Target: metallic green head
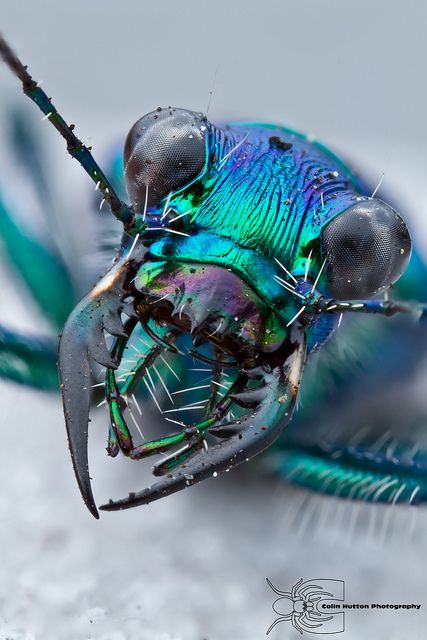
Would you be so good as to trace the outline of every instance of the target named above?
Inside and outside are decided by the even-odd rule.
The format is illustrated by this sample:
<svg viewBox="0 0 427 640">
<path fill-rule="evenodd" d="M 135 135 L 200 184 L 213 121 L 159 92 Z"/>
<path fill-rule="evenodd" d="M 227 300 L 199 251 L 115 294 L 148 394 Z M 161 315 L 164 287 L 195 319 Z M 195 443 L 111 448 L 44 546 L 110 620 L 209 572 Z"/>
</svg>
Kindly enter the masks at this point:
<svg viewBox="0 0 427 640">
<path fill-rule="evenodd" d="M 397 212 L 380 200 L 369 198 L 362 184 L 338 158 L 324 147 L 291 130 L 270 125 L 241 123 L 214 126 L 201 114 L 182 109 L 160 108 L 137 120 L 127 137 L 124 156 L 126 186 L 133 208 L 142 213 L 147 223 L 148 262 L 141 270 L 142 288 L 146 292 L 156 284 L 151 280 L 153 269 L 164 274 L 162 283 L 165 295 L 165 279 L 178 265 L 191 264 L 213 265 L 230 271 L 243 281 L 270 310 L 278 325 L 289 322 L 301 306 L 297 296 L 283 286 L 283 277 L 292 285 L 299 281 L 316 282 L 316 289 L 322 295 L 344 300 L 370 297 L 386 289 L 401 276 L 410 257 L 411 245 L 407 227 Z M 329 319 L 327 332 L 323 320 L 317 336 L 311 321 L 312 345 L 322 343 L 335 324 L 335 319 Z M 206 290 L 212 290 L 211 278 L 218 279 L 218 270 L 206 275 Z M 183 282 L 188 287 L 188 274 L 181 265 Z M 260 332 L 259 348 L 265 341 L 265 332 Z M 283 266 L 291 275 L 291 280 L 283 273 Z M 306 320 L 303 315 L 298 319 L 303 325 Z M 224 315 L 228 307 L 223 300 Z M 324 262 L 321 277 L 317 278 Z"/>
</svg>

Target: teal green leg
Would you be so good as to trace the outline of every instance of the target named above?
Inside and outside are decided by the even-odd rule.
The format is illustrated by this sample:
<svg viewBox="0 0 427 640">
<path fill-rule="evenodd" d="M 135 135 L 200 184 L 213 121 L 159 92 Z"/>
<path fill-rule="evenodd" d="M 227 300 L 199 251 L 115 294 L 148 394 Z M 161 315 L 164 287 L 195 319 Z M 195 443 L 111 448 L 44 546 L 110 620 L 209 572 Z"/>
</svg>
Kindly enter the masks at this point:
<svg viewBox="0 0 427 640">
<path fill-rule="evenodd" d="M 0 376 L 16 382 L 43 390 L 56 390 L 58 386 L 58 377 L 56 364 L 57 356 L 57 346 L 54 340 L 15 333 L 0 326 Z"/>
</svg>

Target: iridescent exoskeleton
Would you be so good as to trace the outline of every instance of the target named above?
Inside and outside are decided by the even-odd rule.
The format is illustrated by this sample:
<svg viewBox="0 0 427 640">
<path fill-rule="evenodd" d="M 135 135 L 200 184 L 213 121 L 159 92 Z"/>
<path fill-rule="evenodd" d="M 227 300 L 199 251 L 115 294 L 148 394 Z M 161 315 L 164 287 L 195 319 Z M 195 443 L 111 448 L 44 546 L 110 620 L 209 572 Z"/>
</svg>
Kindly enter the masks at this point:
<svg viewBox="0 0 427 640">
<path fill-rule="evenodd" d="M 74 468 L 82 496 L 93 515 L 98 516 L 90 484 L 87 449 L 91 381 L 94 362 L 105 367 L 105 396 L 111 419 L 107 451 L 114 456 L 120 451 L 136 460 L 160 453 L 168 454 L 152 471 L 161 478 L 147 489 L 101 507 L 107 511 L 144 504 L 241 464 L 271 445 L 291 420 L 307 356 L 322 347 L 332 335 L 345 312 L 391 315 L 399 312 L 424 314 L 424 306 L 386 300 L 381 295 L 404 273 L 411 254 L 411 240 L 405 222 L 393 207 L 369 195 L 362 183 L 335 155 L 319 144 L 283 127 L 255 123 L 211 124 L 203 114 L 179 108 L 159 108 L 137 120 L 127 137 L 124 154 L 125 181 L 130 204 L 123 203 L 90 154 L 4 41 L 0 42 L 1 55 L 22 81 L 25 93 L 34 100 L 67 142 L 67 148 L 91 176 L 124 229 L 120 251 L 112 267 L 69 316 L 60 339 L 59 366 L 66 424 Z M 136 444 L 125 417 L 126 397 L 140 378 L 153 392 L 144 376 L 166 354 L 178 354 L 184 347 L 189 355 L 213 367 L 212 389 L 203 419 L 157 439 Z M 153 344 L 124 378 L 117 375 L 126 347 L 136 331 L 143 331 Z M 217 387 L 225 370 L 230 371 L 226 393 L 219 395 Z"/>
</svg>

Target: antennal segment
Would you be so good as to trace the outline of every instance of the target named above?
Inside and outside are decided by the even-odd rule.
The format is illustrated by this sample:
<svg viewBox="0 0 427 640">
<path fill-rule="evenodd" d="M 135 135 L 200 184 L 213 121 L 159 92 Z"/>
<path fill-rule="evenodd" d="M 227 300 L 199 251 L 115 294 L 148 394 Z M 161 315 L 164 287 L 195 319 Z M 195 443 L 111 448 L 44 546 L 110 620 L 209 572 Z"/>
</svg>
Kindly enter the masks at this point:
<svg viewBox="0 0 427 640">
<path fill-rule="evenodd" d="M 73 132 L 74 124 L 68 125 L 56 109 L 47 95 L 27 71 L 27 67 L 23 64 L 0 34 L 0 56 L 16 76 L 21 80 L 24 94 L 30 98 L 35 103 L 66 141 L 68 154 L 75 158 L 95 183 L 110 206 L 112 212 L 118 220 L 122 222 L 127 232 L 132 234 L 140 231 L 135 223 L 136 217 L 130 206 L 120 199 L 109 181 L 94 159 L 90 151 Z"/>
</svg>

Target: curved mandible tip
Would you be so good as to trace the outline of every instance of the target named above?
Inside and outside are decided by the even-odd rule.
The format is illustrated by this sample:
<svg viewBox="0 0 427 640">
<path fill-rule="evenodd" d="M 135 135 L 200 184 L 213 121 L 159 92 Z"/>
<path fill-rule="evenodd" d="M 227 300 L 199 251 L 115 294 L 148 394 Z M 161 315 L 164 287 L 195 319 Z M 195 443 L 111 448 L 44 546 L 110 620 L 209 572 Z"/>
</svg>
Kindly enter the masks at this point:
<svg viewBox="0 0 427 640">
<path fill-rule="evenodd" d="M 66 325 L 60 341 L 59 352 L 59 370 L 65 419 L 69 445 L 74 471 L 79 488 L 84 501 L 89 510 L 95 518 L 99 518 L 92 491 L 88 465 L 88 429 L 90 397 L 91 372 L 87 348 L 76 331 L 75 320 L 72 313 Z"/>
<path fill-rule="evenodd" d="M 129 263 L 126 257 L 114 265 L 87 296 L 73 309 L 65 325 L 59 344 L 59 372 L 68 440 L 74 471 L 81 494 L 86 505 L 95 518 L 99 517 L 92 492 L 88 464 L 88 433 L 92 364 L 96 362 L 106 367 L 117 368 L 117 364 L 108 350 L 104 335 L 105 331 L 115 336 L 127 336 L 122 323 L 120 313 L 125 310 L 123 300 L 128 295 L 124 288 L 124 282 L 128 271 Z"/>
</svg>

